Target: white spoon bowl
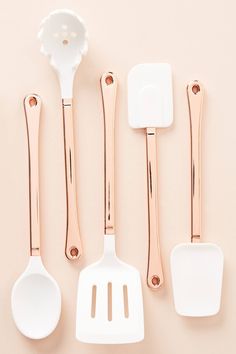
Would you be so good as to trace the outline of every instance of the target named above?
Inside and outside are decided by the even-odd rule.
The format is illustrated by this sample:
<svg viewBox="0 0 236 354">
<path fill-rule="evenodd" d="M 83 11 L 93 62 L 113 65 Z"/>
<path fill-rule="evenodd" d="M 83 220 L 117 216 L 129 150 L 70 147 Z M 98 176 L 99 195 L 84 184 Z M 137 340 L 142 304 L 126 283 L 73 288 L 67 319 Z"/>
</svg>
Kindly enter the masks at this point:
<svg viewBox="0 0 236 354">
<path fill-rule="evenodd" d="M 30 233 L 30 256 L 28 265 L 25 270 L 15 283 L 12 290 L 11 301 L 12 315 L 16 325 L 20 332 L 27 337 L 33 339 L 41 339 L 46 337 L 53 332 L 56 327 L 60 317 L 61 309 L 61 295 L 60 290 L 56 282 L 46 270 L 42 262 L 40 252 L 40 232 L 39 173 L 39 164 L 38 160 L 39 154 L 39 129 L 41 106 L 41 100 L 39 96 L 33 94 L 26 97 L 24 103 L 26 121 L 28 144 L 29 190 L 29 215 L 30 223 L 29 227 Z"/>
<path fill-rule="evenodd" d="M 57 283 L 46 270 L 43 264 L 40 256 L 31 256 L 27 267 L 23 274 L 18 279 L 14 285 L 12 292 L 12 311 L 15 324 L 22 334 L 31 339 L 39 339 L 44 338 L 53 332 L 56 327 L 60 317 L 61 309 L 61 294 Z"/>
</svg>

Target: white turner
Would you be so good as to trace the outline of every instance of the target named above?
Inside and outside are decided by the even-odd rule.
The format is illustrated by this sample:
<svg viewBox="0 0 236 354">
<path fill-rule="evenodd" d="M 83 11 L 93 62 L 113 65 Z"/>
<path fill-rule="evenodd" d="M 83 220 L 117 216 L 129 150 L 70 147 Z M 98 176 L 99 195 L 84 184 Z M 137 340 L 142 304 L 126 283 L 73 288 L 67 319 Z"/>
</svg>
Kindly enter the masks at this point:
<svg viewBox="0 0 236 354">
<path fill-rule="evenodd" d="M 113 73 L 105 73 L 101 79 L 101 85 L 103 100 L 105 132 L 105 220 L 104 253 L 101 259 L 95 263 L 82 270 L 80 274 L 78 286 L 76 327 L 76 338 L 82 342 L 93 343 L 113 344 L 130 343 L 141 341 L 144 337 L 143 310 L 143 305 L 141 283 L 139 272 L 133 267 L 119 260 L 115 253 L 114 200 L 114 129 L 115 107 L 117 84 L 117 80 Z"/>
<path fill-rule="evenodd" d="M 200 169 L 201 165 L 201 123 L 203 95 L 203 85 L 197 81 L 194 81 L 187 86 L 187 92 L 189 108 L 191 141 L 191 243 L 185 243 L 178 245 L 172 250 L 171 257 L 171 269 L 175 308 L 177 313 L 184 316 L 191 316 L 198 317 L 215 315 L 220 310 L 221 293 L 223 270 L 223 254 L 221 250 L 217 245 L 210 243 L 200 243 L 201 227 L 200 217 L 201 201 L 201 173 Z"/>
<path fill-rule="evenodd" d="M 171 69 L 169 64 L 161 63 L 153 63 L 149 64 L 143 64 L 137 65 L 130 70 L 128 78 L 128 113 L 130 126 L 134 128 L 146 128 L 147 160 L 148 192 L 148 213 L 149 235 L 148 260 L 147 279 L 147 285 L 152 289 L 158 289 L 164 282 L 159 241 L 158 226 L 157 180 L 156 143 L 156 128 L 164 128 L 168 127 L 172 124 L 173 118 L 172 87 Z"/>
</svg>

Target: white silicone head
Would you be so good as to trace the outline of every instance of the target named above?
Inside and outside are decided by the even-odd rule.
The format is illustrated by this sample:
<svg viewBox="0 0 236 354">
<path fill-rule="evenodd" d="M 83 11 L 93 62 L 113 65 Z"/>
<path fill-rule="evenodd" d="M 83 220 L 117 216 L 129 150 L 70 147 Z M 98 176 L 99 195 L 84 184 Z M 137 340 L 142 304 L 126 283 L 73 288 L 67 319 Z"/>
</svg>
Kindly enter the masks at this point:
<svg viewBox="0 0 236 354">
<path fill-rule="evenodd" d="M 33 339 L 41 339 L 46 337 L 52 333 L 56 327 L 60 318 L 61 310 L 61 295 L 60 290 L 56 282 L 45 269 L 39 256 L 31 256 L 29 263 L 25 271 L 18 279 L 14 285 L 12 292 L 11 300 L 12 312 L 15 323 L 20 332 L 27 337 Z"/>
<path fill-rule="evenodd" d="M 223 271 L 223 254 L 221 250 L 217 245 L 209 243 L 201 243 L 197 244 L 189 243 L 177 245 L 171 253 L 171 266 L 173 293 L 176 312 L 183 316 L 191 316 L 196 317 L 211 316 L 217 314 L 220 308 Z"/>
<path fill-rule="evenodd" d="M 68 10 L 57 10 L 48 15 L 42 22 L 38 36 L 42 44 L 41 46 L 41 50 L 44 55 L 49 56 L 51 64 L 54 68 L 58 72 L 62 88 L 62 98 L 68 98 L 64 96 L 71 96 L 72 86 L 74 74 L 81 61 L 83 55 L 85 55 L 88 47 L 87 42 L 87 32 L 82 19 L 74 13 Z"/>
<path fill-rule="evenodd" d="M 151 63 L 147 64 L 140 64 L 133 67 L 128 74 L 128 117 L 130 126 L 134 128 L 146 128 L 148 127 L 163 128 L 170 126 L 173 121 L 172 83 L 171 68 L 169 64 L 163 63 Z"/>
<path fill-rule="evenodd" d="M 113 344 L 132 343 L 141 341 L 144 337 L 143 303 L 141 281 L 139 273 L 135 268 L 119 260 L 115 254 L 115 242 L 114 235 L 105 236 L 104 249 L 104 254 L 101 260 L 83 269 L 80 273 L 78 286 L 77 307 L 76 330 L 76 338 L 80 341 L 88 343 L 107 344 Z M 126 288 L 127 302 L 127 308 L 125 311 L 125 302 L 124 288 Z M 94 315 L 92 313 L 93 301 L 94 303 Z M 108 312 L 110 306 L 110 319 Z M 110 295 L 108 295 L 109 291 L 110 286 Z"/>
</svg>

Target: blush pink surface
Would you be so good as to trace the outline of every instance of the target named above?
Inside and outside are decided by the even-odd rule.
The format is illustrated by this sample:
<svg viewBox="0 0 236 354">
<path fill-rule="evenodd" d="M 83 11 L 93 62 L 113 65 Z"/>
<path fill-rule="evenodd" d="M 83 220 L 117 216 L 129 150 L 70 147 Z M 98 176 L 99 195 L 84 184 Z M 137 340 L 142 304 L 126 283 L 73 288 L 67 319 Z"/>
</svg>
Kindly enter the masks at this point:
<svg viewBox="0 0 236 354">
<path fill-rule="evenodd" d="M 236 28 L 235 15 L 235 2 L 182 0 L 176 1 L 143 0 L 97 1 L 93 0 L 41 1 L 37 3 L 27 0 L 19 2 L 10 1 L 0 3 L 1 60 L 0 113 L 0 224 L 1 236 L 0 259 L 0 349 L 2 353 L 47 354 L 111 354 L 144 354 L 216 354 L 235 354 L 236 296 L 236 225 L 235 221 L 236 201 L 236 166 L 235 151 L 236 147 L 235 64 L 236 60 L 235 37 Z M 145 340 L 139 344 L 116 346 L 90 345 L 77 342 L 75 338 L 75 323 L 77 283 L 80 270 L 101 256 L 103 244 L 103 190 L 103 124 L 102 105 L 99 81 L 101 74 L 107 70 L 115 71 L 119 81 L 116 123 L 116 208 L 117 252 L 120 258 L 138 268 L 142 275 L 145 312 Z M 206 90 L 202 126 L 202 213 L 202 241 L 217 243 L 223 249 L 225 260 L 222 305 L 220 313 L 212 318 L 183 318 L 174 313 L 169 264 L 170 252 L 176 244 L 190 241 L 190 169 L 189 124 L 186 90 L 186 84 L 193 79 L 200 79 Z M 39 341 L 28 340 L 18 332 L 11 316 L 10 297 L 14 282 L 27 265 L 29 253 L 28 184 L 27 146 L 23 99 L 28 93 L 38 93 L 42 98 L 43 105 L 40 132 L 40 178 L 42 259 L 47 269 L 57 281 L 62 291 L 62 318 L 56 330 L 49 338 Z M 56 76 L 45 57 L 41 54 L 37 34 L 41 20 L 53 10 L 65 7 L 77 12 L 85 21 L 89 34 L 89 49 L 79 68 L 74 85 L 77 186 L 80 227 L 84 250 L 83 258 L 78 262 L 69 262 L 64 255 L 65 229 L 65 188 L 62 115 L 59 84 Z M 165 279 L 165 285 L 155 293 L 146 287 L 147 235 L 147 194 L 145 136 L 142 132 L 131 129 L 128 124 L 127 109 L 127 73 L 133 65 L 147 62 L 169 62 L 173 71 L 174 101 L 174 123 L 172 127 L 160 133 L 158 140 L 158 172 L 160 233 Z"/>
</svg>

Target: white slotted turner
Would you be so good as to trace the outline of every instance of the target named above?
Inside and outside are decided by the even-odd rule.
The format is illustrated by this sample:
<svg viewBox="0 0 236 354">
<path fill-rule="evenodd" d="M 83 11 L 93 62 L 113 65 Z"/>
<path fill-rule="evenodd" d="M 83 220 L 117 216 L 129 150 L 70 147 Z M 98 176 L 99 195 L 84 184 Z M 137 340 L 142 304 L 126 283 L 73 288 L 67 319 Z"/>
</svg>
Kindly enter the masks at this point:
<svg viewBox="0 0 236 354">
<path fill-rule="evenodd" d="M 91 343 L 116 344 L 137 342 L 143 340 L 144 336 L 143 309 L 143 304 L 141 282 L 139 272 L 133 267 L 119 260 L 115 251 L 114 203 L 114 129 L 115 107 L 117 84 L 117 80 L 114 74 L 109 72 L 104 74 L 101 79 L 101 87 L 103 99 L 105 134 L 105 220 L 104 253 L 101 259 L 97 262 L 89 266 L 81 271 L 78 284 L 77 310 L 76 321 L 76 338 L 82 342 Z"/>
<path fill-rule="evenodd" d="M 189 108 L 191 141 L 191 243 L 185 243 L 177 245 L 172 251 L 171 256 L 171 268 L 175 308 L 178 315 L 196 317 L 211 316 L 217 314 L 220 308 L 224 258 L 222 251 L 216 244 L 200 242 L 201 230 L 201 125 L 203 94 L 204 92 L 202 84 L 198 81 L 193 81 L 187 87 L 187 92 Z"/>
</svg>

